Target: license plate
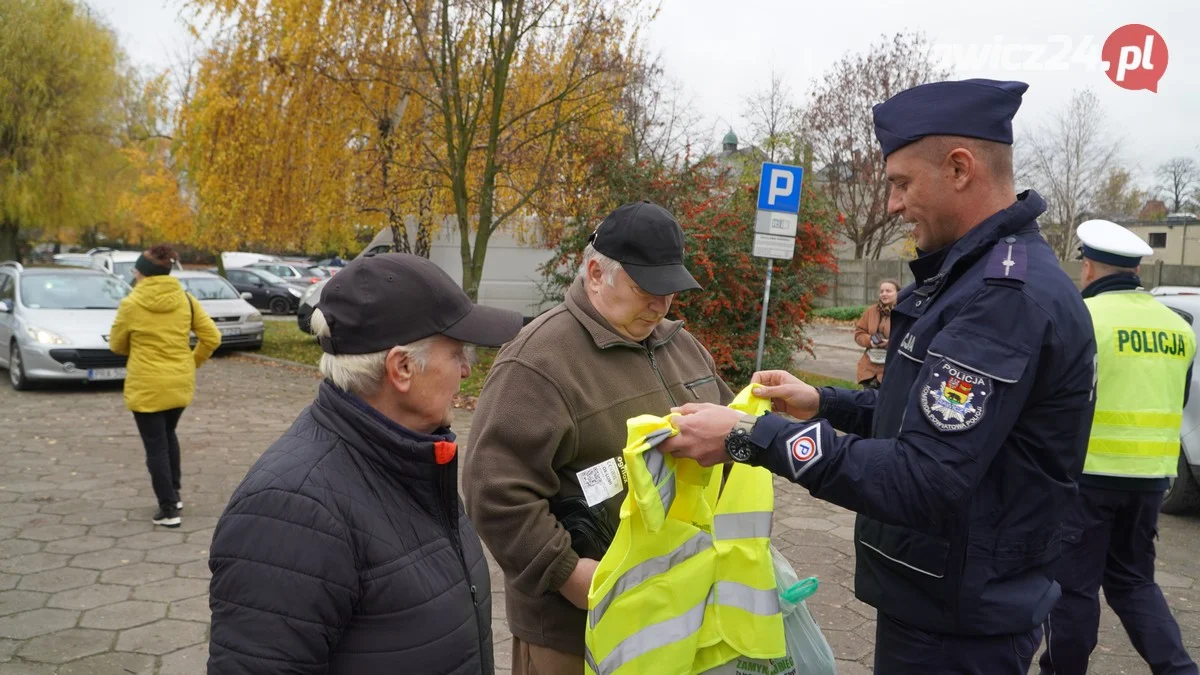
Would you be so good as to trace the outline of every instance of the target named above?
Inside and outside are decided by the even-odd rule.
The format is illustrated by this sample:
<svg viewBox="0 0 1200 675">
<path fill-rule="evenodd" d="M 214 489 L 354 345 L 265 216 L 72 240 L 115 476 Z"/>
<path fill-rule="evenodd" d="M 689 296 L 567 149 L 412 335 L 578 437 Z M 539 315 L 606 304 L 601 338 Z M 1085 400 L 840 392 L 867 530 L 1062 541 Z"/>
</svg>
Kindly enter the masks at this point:
<svg viewBox="0 0 1200 675">
<path fill-rule="evenodd" d="M 234 336 L 241 335 L 241 329 L 237 327 L 221 327 L 220 330 L 221 334 L 225 336 Z"/>
<path fill-rule="evenodd" d="M 87 374 L 88 380 L 94 381 L 109 380 L 118 380 L 126 378 L 126 368 L 103 368 L 101 369 L 88 369 Z"/>
</svg>

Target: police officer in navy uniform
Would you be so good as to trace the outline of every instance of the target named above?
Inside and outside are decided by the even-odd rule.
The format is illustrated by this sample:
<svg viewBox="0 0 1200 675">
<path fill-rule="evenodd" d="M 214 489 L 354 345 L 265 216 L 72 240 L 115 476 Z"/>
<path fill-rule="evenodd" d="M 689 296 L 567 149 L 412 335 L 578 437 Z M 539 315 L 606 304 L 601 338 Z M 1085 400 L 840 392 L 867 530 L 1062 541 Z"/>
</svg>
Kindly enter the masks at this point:
<svg viewBox="0 0 1200 675">
<path fill-rule="evenodd" d="M 1076 494 L 1093 413 L 1095 343 L 1090 318 L 1080 295 L 1040 233 L 1036 219 L 1047 206 L 1035 191 L 1013 194 L 1011 121 L 1028 86 L 1018 82 L 970 80 L 932 83 L 906 90 L 874 108 L 874 121 L 891 187 L 888 210 L 913 224 L 920 256 L 909 264 L 916 281 L 901 292 L 893 312 L 887 376 L 878 392 L 812 387 L 783 371 L 757 372 L 758 394 L 772 399 L 776 413 L 755 418 L 712 404 L 683 406 L 676 436 L 664 443 L 664 451 L 709 465 L 732 460 L 758 465 L 807 488 L 812 495 L 856 511 L 856 597 L 878 609 L 874 668 L 879 674 L 1026 673 L 1042 637 L 1042 624 L 1061 594 L 1051 570 L 1060 550 L 1061 516 Z"/>
<path fill-rule="evenodd" d="M 1154 578 L 1155 546 L 1158 514 L 1169 479 L 1177 474 L 1182 411 L 1187 399 L 1196 338 L 1189 323 L 1143 290 L 1137 273 L 1142 257 L 1154 252 L 1141 238 L 1117 224 L 1102 219 L 1082 223 L 1077 232 L 1081 243 L 1083 296 L 1093 319 L 1097 344 L 1098 371 L 1096 408 L 1079 494 L 1065 515 L 1064 550 L 1055 575 L 1064 592 L 1045 624 L 1047 648 L 1040 660 L 1042 675 L 1084 675 L 1096 644 L 1100 613 L 1098 590 L 1103 586 L 1106 600 L 1120 619 L 1134 647 L 1156 674 L 1197 674 L 1197 667 L 1184 648 L 1179 628 Z"/>
</svg>

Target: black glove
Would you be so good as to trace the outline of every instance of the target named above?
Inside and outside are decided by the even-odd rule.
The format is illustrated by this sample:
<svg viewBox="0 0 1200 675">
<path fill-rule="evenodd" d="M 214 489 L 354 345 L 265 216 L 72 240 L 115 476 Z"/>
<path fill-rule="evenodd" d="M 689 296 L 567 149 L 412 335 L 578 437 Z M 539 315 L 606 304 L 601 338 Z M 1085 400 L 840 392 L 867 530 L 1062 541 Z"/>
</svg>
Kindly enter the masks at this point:
<svg viewBox="0 0 1200 675">
<path fill-rule="evenodd" d="M 600 560 L 604 555 L 611 544 L 616 529 L 606 509 L 600 504 L 589 507 L 582 496 L 559 496 L 550 500 L 550 511 L 571 536 L 573 549 L 580 557 Z"/>
</svg>

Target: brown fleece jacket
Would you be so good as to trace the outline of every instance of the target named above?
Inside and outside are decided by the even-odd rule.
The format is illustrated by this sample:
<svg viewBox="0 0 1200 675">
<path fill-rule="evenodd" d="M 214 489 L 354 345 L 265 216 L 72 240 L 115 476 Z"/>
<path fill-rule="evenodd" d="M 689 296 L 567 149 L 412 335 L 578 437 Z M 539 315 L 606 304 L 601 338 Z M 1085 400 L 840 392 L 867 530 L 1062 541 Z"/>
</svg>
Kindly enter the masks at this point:
<svg viewBox="0 0 1200 675">
<path fill-rule="evenodd" d="M 626 420 L 641 414 L 666 415 L 672 406 L 692 402 L 730 403 L 735 395 L 716 374 L 711 354 L 676 321 L 662 321 L 644 343 L 632 343 L 615 332 L 589 301 L 582 283 L 577 280 L 569 290 L 565 302 L 532 322 L 498 354 L 479 399 L 465 456 L 463 486 L 468 514 L 504 573 L 507 617 L 512 634 L 523 641 L 582 656 L 586 614 L 557 593 L 579 561 L 567 532 L 550 513 L 548 500 L 558 494 L 581 495 L 576 473 L 620 454 L 627 441 Z M 616 524 L 624 492 L 604 503 Z"/>
</svg>

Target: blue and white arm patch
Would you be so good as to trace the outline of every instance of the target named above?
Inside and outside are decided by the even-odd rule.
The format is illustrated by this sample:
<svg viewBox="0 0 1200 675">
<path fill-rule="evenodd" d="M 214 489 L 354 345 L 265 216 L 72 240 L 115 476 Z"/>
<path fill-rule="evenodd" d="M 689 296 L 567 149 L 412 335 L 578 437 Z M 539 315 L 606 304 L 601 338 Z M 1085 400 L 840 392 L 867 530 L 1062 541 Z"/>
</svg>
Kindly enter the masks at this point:
<svg viewBox="0 0 1200 675">
<path fill-rule="evenodd" d="M 806 471 L 821 460 L 823 456 L 821 442 L 820 423 L 813 423 L 790 436 L 784 444 L 787 451 L 787 456 L 791 470 L 791 480 L 794 482 Z"/>
</svg>

